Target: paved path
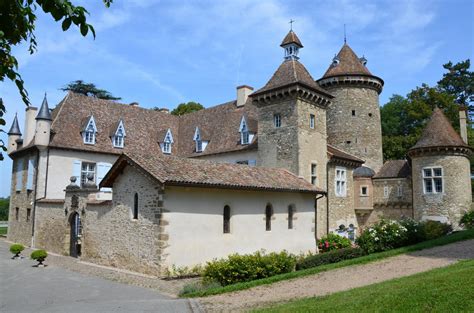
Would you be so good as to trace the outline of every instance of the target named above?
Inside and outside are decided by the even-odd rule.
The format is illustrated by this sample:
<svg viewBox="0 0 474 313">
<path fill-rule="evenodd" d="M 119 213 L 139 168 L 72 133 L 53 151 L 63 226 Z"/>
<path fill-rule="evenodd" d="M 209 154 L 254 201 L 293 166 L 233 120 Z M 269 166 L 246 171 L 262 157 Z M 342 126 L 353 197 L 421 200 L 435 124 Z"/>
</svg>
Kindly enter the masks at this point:
<svg viewBox="0 0 474 313">
<path fill-rule="evenodd" d="M 208 312 L 228 312 L 245 311 L 252 308 L 266 306 L 280 302 L 285 302 L 295 299 L 326 295 L 332 293 L 372 284 L 400 277 L 407 276 L 456 263 L 460 259 L 474 259 L 474 239 L 420 251 L 406 255 L 402 255 L 363 265 L 346 267 L 296 279 L 284 281 L 270 285 L 256 287 L 246 290 L 198 299 Z"/>
<path fill-rule="evenodd" d="M 99 313 L 120 312 L 192 312 L 190 301 L 186 299 L 176 299 L 159 293 L 153 290 L 135 286 L 126 285 L 96 277 L 70 271 L 54 265 L 50 265 L 44 268 L 38 268 L 32 267 L 36 262 L 27 258 L 20 260 L 11 260 L 11 255 L 8 249 L 10 244 L 0 239 L 0 313 L 25 313 L 29 312 L 42 313 L 61 313 L 65 312 L 72 313 L 95 312 Z"/>
</svg>

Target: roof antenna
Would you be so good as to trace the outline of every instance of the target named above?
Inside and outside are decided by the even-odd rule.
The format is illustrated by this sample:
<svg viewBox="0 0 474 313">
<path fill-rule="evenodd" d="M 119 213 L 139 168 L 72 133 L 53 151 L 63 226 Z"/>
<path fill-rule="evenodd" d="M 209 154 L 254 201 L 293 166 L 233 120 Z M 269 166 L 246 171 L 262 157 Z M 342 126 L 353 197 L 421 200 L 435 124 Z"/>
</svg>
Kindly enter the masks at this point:
<svg viewBox="0 0 474 313">
<path fill-rule="evenodd" d="M 347 41 L 346 36 L 346 24 L 344 24 L 344 43 L 345 45 Z"/>
<path fill-rule="evenodd" d="M 289 24 L 290 22 L 290 31 L 292 31 L 292 25 L 295 21 L 292 19 L 291 18 Z"/>
</svg>

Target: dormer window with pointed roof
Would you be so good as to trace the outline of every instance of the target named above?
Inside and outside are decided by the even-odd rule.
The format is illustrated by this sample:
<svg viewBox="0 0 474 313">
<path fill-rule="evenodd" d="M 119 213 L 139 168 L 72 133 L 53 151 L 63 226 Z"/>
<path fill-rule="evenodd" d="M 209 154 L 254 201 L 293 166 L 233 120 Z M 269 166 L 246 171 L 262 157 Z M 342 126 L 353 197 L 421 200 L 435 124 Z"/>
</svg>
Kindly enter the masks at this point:
<svg viewBox="0 0 474 313">
<path fill-rule="evenodd" d="M 250 143 L 250 135 L 245 117 L 243 115 L 240 125 L 239 130 L 241 137 L 241 141 L 240 139 L 241 145 L 246 145 Z"/>
<path fill-rule="evenodd" d="M 195 142 L 195 152 L 199 153 L 204 151 L 206 149 L 208 142 L 203 140 L 202 139 L 201 133 L 198 127 L 196 127 L 195 133 L 193 139 Z"/>
<path fill-rule="evenodd" d="M 124 126 L 123 120 L 120 120 L 116 129 L 113 135 L 112 136 L 112 142 L 114 147 L 117 148 L 123 148 L 124 146 L 124 141 L 126 134 Z"/>
<path fill-rule="evenodd" d="M 93 116 L 90 116 L 90 117 L 82 131 L 83 141 L 86 144 L 94 145 L 96 141 L 96 137 L 97 129 L 95 121 Z"/>
<path fill-rule="evenodd" d="M 171 154 L 172 149 L 172 145 L 174 142 L 171 131 L 171 129 L 168 129 L 165 136 L 163 143 L 161 145 L 162 152 L 166 154 Z"/>
</svg>

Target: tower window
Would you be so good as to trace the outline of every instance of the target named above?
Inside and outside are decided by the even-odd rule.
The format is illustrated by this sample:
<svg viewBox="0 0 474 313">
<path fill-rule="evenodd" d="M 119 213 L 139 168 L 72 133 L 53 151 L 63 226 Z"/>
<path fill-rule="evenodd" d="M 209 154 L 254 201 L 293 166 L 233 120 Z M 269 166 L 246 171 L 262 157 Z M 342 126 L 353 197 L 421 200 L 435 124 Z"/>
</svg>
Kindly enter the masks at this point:
<svg viewBox="0 0 474 313">
<path fill-rule="evenodd" d="M 312 163 L 311 166 L 311 183 L 314 185 L 316 185 L 317 181 L 317 165 L 314 163 Z"/>
<path fill-rule="evenodd" d="M 361 186 L 360 193 L 361 196 L 368 196 L 368 187 L 366 186 Z"/>
<path fill-rule="evenodd" d="M 281 127 L 281 115 L 279 114 L 275 114 L 274 117 L 274 127 L 279 128 Z"/>
<path fill-rule="evenodd" d="M 29 222 L 30 221 L 31 213 L 31 208 L 27 208 L 26 222 Z"/>
<path fill-rule="evenodd" d="M 313 129 L 314 129 L 315 125 L 315 116 L 314 114 L 310 114 L 310 128 Z"/>
<path fill-rule="evenodd" d="M 356 116 L 356 111 L 354 110 L 352 110 L 352 116 Z"/>
<path fill-rule="evenodd" d="M 368 113 L 368 116 L 371 117 L 372 117 L 372 113 Z"/>
<path fill-rule="evenodd" d="M 230 208 L 227 204 L 224 208 L 223 213 L 223 233 L 230 233 L 230 219 L 231 215 L 230 212 Z"/>
<path fill-rule="evenodd" d="M 431 194 L 442 193 L 443 191 L 443 169 L 440 167 L 431 167 L 429 168 L 423 168 L 423 188 L 424 194 Z"/>
<path fill-rule="evenodd" d="M 346 183 L 347 185 L 346 176 L 346 168 L 344 167 L 338 167 L 336 168 L 335 179 L 335 190 L 336 196 L 341 197 L 345 197 L 347 192 L 346 191 Z"/>
<path fill-rule="evenodd" d="M 135 193 L 134 198 L 134 204 L 133 208 L 132 217 L 135 221 L 136 220 L 138 219 L 138 209 L 139 211 L 138 204 L 138 195 L 139 194 Z"/>
<path fill-rule="evenodd" d="M 15 220 L 18 221 L 19 217 L 19 209 L 17 206 L 15 209 Z"/>
<path fill-rule="evenodd" d="M 266 208 L 265 209 L 265 215 L 266 227 L 266 231 L 271 231 L 271 219 L 273 215 L 273 209 L 271 205 L 272 204 L 267 204 Z"/>
<path fill-rule="evenodd" d="M 351 141 L 346 141 L 346 144 L 351 144 Z"/>
</svg>

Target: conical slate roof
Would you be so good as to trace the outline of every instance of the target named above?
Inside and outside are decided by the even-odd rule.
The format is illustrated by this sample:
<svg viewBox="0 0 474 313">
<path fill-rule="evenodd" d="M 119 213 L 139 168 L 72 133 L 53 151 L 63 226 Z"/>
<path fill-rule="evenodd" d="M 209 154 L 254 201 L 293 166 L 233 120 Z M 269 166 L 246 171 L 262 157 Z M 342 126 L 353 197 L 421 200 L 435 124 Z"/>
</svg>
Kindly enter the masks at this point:
<svg viewBox="0 0 474 313">
<path fill-rule="evenodd" d="M 47 100 L 46 95 L 46 93 L 41 106 L 41 107 L 36 117 L 36 120 L 41 120 L 39 119 L 46 120 L 52 120 L 51 114 L 49 109 Z"/>
<path fill-rule="evenodd" d="M 254 94 L 258 94 L 267 91 L 287 86 L 292 84 L 299 83 L 326 95 L 328 93 L 320 87 L 314 80 L 303 64 L 296 60 L 285 60 L 279 67 L 264 87 L 256 91 Z"/>
<path fill-rule="evenodd" d="M 330 66 L 324 75 L 323 78 L 334 76 L 345 75 L 372 75 L 365 65 L 362 64 L 362 63 L 353 50 L 345 43 L 339 52 L 337 56 L 340 62 L 336 65 L 331 64 Z"/>
<path fill-rule="evenodd" d="M 19 126 L 17 116 L 17 114 L 16 113 L 11 127 L 8 133 L 8 135 L 22 135 Z"/>
<path fill-rule="evenodd" d="M 280 46 L 282 47 L 287 45 L 293 43 L 297 45 L 301 48 L 303 48 L 303 46 L 300 40 L 296 34 L 293 30 L 290 30 L 283 40 Z"/>
<path fill-rule="evenodd" d="M 462 139 L 459 134 L 455 131 L 448 119 L 444 114 L 439 108 L 435 108 L 431 117 L 429 121 L 424 129 L 420 139 L 417 142 L 410 150 L 418 149 L 422 148 L 441 147 L 467 147 L 467 145 Z"/>
</svg>

